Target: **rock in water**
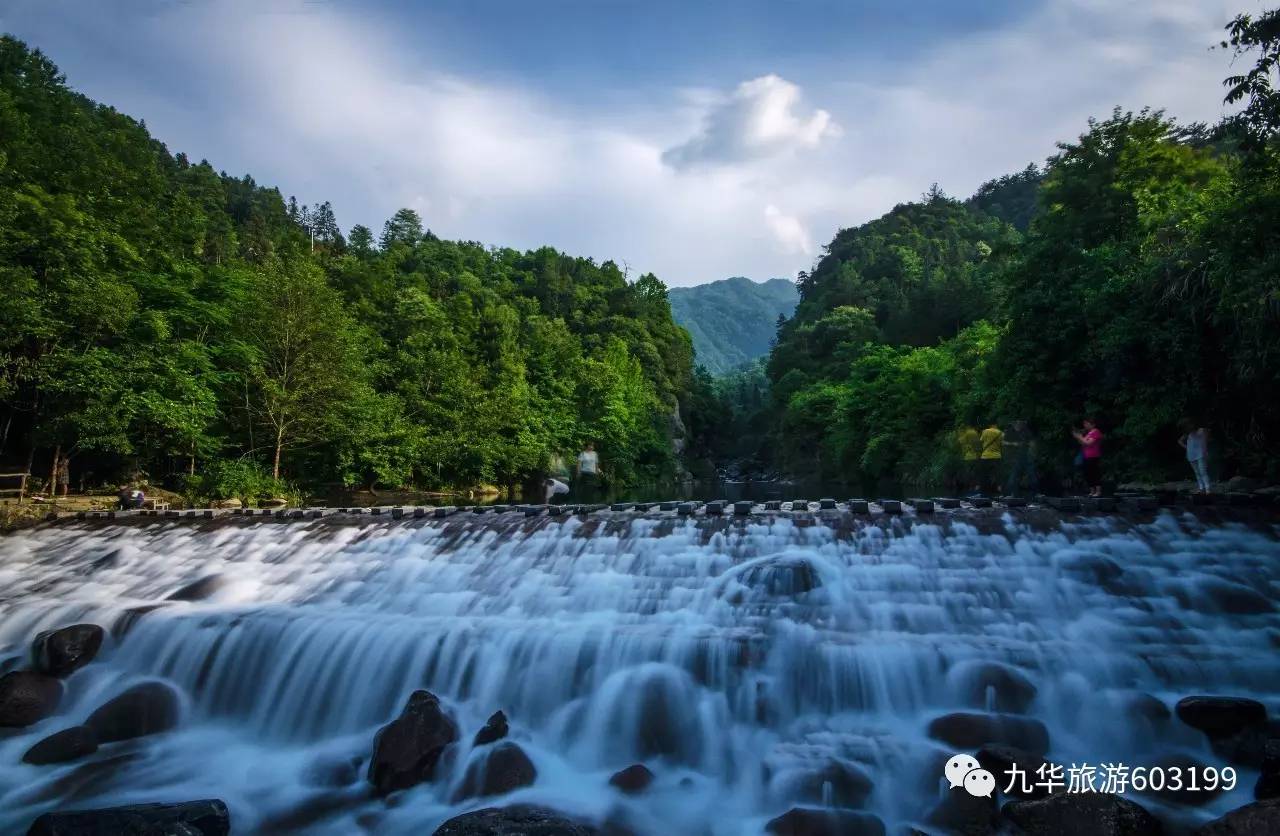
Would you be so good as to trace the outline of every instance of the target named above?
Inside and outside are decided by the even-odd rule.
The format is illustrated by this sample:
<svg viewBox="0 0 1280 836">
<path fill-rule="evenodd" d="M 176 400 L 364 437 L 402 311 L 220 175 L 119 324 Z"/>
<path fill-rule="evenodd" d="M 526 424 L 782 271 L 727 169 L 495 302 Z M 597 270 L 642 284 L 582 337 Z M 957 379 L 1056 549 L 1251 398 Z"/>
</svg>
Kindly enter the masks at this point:
<svg viewBox="0 0 1280 836">
<path fill-rule="evenodd" d="M 0 727 L 26 727 L 53 714 L 61 700 L 63 688 L 58 680 L 46 674 L 33 671 L 14 671 L 0 676 Z"/>
<path fill-rule="evenodd" d="M 1194 831 L 1194 836 L 1273 836 L 1280 831 L 1280 798 L 1263 801 L 1259 801 L 1234 810 Z"/>
<path fill-rule="evenodd" d="M 1048 764 L 1043 757 L 1009 746 L 994 744 L 980 748 L 976 754 L 976 758 L 980 765 L 992 773 L 996 778 L 998 786 L 1003 793 L 1005 787 L 1010 787 L 1011 791 L 1006 794 L 1011 798 L 1026 799 L 1041 798 L 1050 793 L 1038 780 L 1039 770 Z M 1025 782 L 1014 774 L 1015 768 L 1026 776 Z M 1024 794 L 1024 784 L 1027 790 Z"/>
<path fill-rule="evenodd" d="M 833 758 L 821 768 L 805 774 L 796 790 L 794 797 L 801 802 L 821 804 L 844 808 L 860 808 L 873 790 L 873 781 L 864 771 L 851 763 Z M 828 785 L 832 795 L 829 800 L 825 797 Z"/>
<path fill-rule="evenodd" d="M 1266 741 L 1263 758 L 1260 768 L 1260 775 L 1255 787 L 1255 799 L 1262 800 L 1280 798 L 1280 738 Z"/>
<path fill-rule="evenodd" d="M 947 796 L 929 812 L 926 820 L 929 825 L 939 828 L 943 832 L 960 836 L 986 836 L 995 832 L 998 806 L 994 796 L 973 796 L 964 787 L 949 788 Z"/>
<path fill-rule="evenodd" d="M 433 836 L 600 836 L 600 831 L 594 827 L 577 822 L 553 810 L 527 805 L 515 805 L 505 808 L 487 808 L 471 812 L 452 818 L 436 829 Z"/>
<path fill-rule="evenodd" d="M 481 797 L 505 794 L 519 788 L 533 784 L 537 776 L 537 770 L 522 748 L 516 743 L 508 741 L 495 746 L 492 750 L 471 762 L 468 767 L 461 786 L 453 800 L 458 801 L 468 798 Z"/>
<path fill-rule="evenodd" d="M 33 745 L 23 756 L 23 762 L 35 765 L 44 765 L 68 762 L 96 752 L 98 748 L 98 738 L 95 732 L 87 726 L 75 726 L 52 734 Z"/>
<path fill-rule="evenodd" d="M 1033 754 L 1042 755 L 1049 749 L 1049 735 L 1044 725 L 1038 721 L 1028 718 L 1010 715 L 957 712 L 937 718 L 928 725 L 928 735 L 960 749 L 974 749 L 992 744 L 1011 746 Z"/>
<path fill-rule="evenodd" d="M 844 810 L 827 810 L 796 807 L 768 822 L 765 827 L 766 832 L 775 836 L 883 836 L 886 832 L 882 821 L 874 815 Z"/>
<path fill-rule="evenodd" d="M 954 691 L 962 695 L 968 705 L 982 709 L 990 709 L 1001 712 L 1024 713 L 1037 694 L 1037 688 L 1024 674 L 1012 668 L 994 662 L 970 662 L 957 665 L 949 672 L 948 677 Z M 992 704 L 987 704 L 990 695 Z"/>
<path fill-rule="evenodd" d="M 1043 799 L 1011 802 L 1005 805 L 1001 814 L 1018 827 L 1027 836 L 1162 836 L 1162 824 L 1142 807 L 1115 795 L 1095 793 L 1055 793 Z"/>
<path fill-rule="evenodd" d="M 480 746 L 495 742 L 506 737 L 509 730 L 508 721 L 504 713 L 500 710 L 490 716 L 485 725 L 477 733 L 473 742 L 473 746 Z"/>
<path fill-rule="evenodd" d="M 1246 729 L 1265 725 L 1267 718 L 1265 706 L 1256 700 L 1242 698 L 1210 696 L 1192 696 L 1181 699 L 1176 705 L 1175 711 L 1179 719 L 1186 724 L 1202 731 L 1212 739 L 1230 736 Z"/>
<path fill-rule="evenodd" d="M 209 598 L 226 585 L 227 581 L 221 575 L 211 575 L 193 582 L 185 586 L 168 596 L 167 600 L 176 601 L 186 601 L 191 602 L 204 600 Z"/>
<path fill-rule="evenodd" d="M 45 813 L 36 819 L 29 829 L 27 836 L 121 836 L 125 834 L 144 836 L 228 836 L 231 832 L 229 813 L 224 802 L 215 799 L 172 804 L 145 804 L 93 810 Z"/>
<path fill-rule="evenodd" d="M 165 682 L 152 681 L 134 685 L 93 712 L 84 724 L 96 732 L 99 742 L 112 742 L 136 738 L 169 730 L 178 724 L 180 713 L 180 701 L 178 693 Z"/>
<path fill-rule="evenodd" d="M 628 794 L 632 794 L 641 792 L 648 788 L 654 779 L 653 773 L 644 764 L 634 764 L 610 776 L 609 784 Z"/>
<path fill-rule="evenodd" d="M 40 633 L 33 642 L 32 651 L 36 670 L 56 677 L 65 677 L 92 661 L 100 650 L 105 634 L 103 627 L 92 624 L 79 624 L 55 630 Z"/>
<path fill-rule="evenodd" d="M 422 689 L 412 694 L 400 716 L 380 730 L 375 738 L 368 774 L 368 779 L 378 795 L 385 795 L 431 779 L 437 764 L 446 747 L 460 739 L 457 724 L 443 710 L 436 696 Z"/>
</svg>

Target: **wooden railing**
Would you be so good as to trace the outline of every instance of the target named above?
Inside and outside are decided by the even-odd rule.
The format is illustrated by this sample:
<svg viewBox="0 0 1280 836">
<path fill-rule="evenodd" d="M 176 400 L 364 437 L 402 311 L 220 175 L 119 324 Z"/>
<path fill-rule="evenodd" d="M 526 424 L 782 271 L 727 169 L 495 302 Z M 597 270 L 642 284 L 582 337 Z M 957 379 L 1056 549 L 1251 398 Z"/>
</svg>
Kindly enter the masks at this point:
<svg viewBox="0 0 1280 836">
<path fill-rule="evenodd" d="M 16 488 L 0 488 L 0 496 L 11 494 L 17 494 L 19 505 L 23 504 L 25 497 L 27 480 L 31 474 L 27 473 L 0 473 L 0 480 L 15 479 L 19 479 L 19 486 Z"/>
</svg>

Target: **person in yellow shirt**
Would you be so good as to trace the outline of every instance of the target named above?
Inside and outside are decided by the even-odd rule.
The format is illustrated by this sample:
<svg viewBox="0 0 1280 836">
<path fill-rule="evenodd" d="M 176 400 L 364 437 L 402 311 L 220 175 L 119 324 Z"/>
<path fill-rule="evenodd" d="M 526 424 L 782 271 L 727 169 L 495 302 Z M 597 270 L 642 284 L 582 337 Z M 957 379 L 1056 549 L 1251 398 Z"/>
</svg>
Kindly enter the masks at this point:
<svg viewBox="0 0 1280 836">
<path fill-rule="evenodd" d="M 1004 434 L 994 420 L 981 432 L 979 446 L 980 450 L 979 461 L 982 477 L 982 491 L 988 493 L 995 493 L 998 489 L 998 477 L 1002 462 Z"/>
</svg>

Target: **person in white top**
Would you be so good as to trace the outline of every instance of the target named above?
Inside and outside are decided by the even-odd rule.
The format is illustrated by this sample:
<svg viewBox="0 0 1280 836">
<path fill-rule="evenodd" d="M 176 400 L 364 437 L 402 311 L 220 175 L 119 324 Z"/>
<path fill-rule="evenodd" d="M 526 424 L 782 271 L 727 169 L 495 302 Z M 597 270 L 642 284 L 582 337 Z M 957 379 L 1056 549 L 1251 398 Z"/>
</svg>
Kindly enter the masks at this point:
<svg viewBox="0 0 1280 836">
<path fill-rule="evenodd" d="M 593 443 L 587 441 L 582 452 L 578 455 L 576 465 L 576 491 L 582 500 L 594 500 L 600 486 L 599 465 L 598 455 L 594 449 Z"/>
<path fill-rule="evenodd" d="M 1193 422 L 1187 420 L 1184 424 L 1184 433 L 1178 443 L 1185 449 L 1187 459 L 1195 474 L 1199 492 L 1205 494 L 1209 493 L 1211 486 L 1208 471 L 1208 444 L 1209 432 L 1207 428 L 1194 426 Z"/>
<path fill-rule="evenodd" d="M 544 482 L 544 504 L 550 504 L 554 496 L 569 493 L 569 487 L 566 483 L 558 479 L 552 478 L 547 478 Z"/>
</svg>

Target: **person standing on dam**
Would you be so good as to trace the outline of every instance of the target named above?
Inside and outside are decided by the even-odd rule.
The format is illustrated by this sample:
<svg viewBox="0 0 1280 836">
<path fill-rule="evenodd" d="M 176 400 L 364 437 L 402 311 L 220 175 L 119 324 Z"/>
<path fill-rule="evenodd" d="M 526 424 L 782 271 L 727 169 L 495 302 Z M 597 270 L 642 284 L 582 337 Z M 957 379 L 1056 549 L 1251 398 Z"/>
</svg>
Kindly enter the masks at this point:
<svg viewBox="0 0 1280 836">
<path fill-rule="evenodd" d="M 579 498 L 585 500 L 589 498 L 594 499 L 599 491 L 601 482 L 599 472 L 599 458 L 592 442 L 588 441 L 577 458 L 575 470 L 575 485 Z"/>
</svg>

